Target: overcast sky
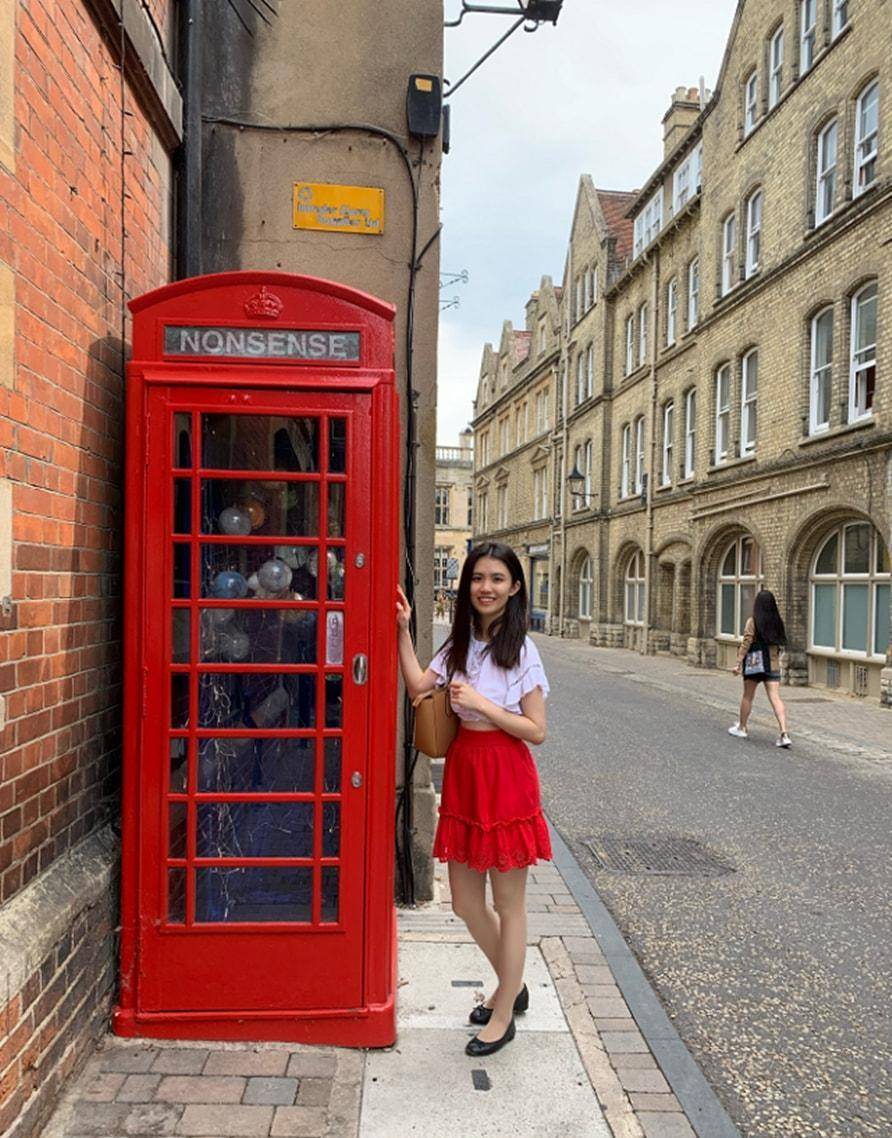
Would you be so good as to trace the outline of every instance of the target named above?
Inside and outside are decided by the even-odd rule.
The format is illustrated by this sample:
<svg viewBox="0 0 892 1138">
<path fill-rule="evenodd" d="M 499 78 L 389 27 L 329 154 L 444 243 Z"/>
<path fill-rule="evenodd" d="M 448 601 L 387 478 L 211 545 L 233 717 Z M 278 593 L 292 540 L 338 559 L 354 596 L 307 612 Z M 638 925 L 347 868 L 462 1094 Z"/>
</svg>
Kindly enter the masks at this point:
<svg viewBox="0 0 892 1138">
<path fill-rule="evenodd" d="M 600 189 L 629 190 L 641 185 L 662 159 L 661 120 L 676 86 L 696 86 L 702 74 L 708 89 L 714 87 L 737 0 L 622 0 L 565 0 L 557 26 L 544 25 L 532 35 L 519 30 L 454 95 L 452 114 L 452 150 L 443 160 L 441 272 L 469 272 L 469 283 L 443 287 L 442 298 L 460 297 L 460 305 L 440 312 L 438 443 L 457 446 L 457 435 L 471 417 L 483 343 L 498 345 L 503 319 L 524 327 L 524 304 L 545 273 L 560 285 L 579 176 L 589 172 Z M 459 28 L 445 30 L 445 77 L 455 82 L 511 24 L 511 17 L 468 14 Z M 459 0 L 446 0 L 447 18 L 456 18 Z M 513 0 L 488 0 L 505 7 Z"/>
</svg>

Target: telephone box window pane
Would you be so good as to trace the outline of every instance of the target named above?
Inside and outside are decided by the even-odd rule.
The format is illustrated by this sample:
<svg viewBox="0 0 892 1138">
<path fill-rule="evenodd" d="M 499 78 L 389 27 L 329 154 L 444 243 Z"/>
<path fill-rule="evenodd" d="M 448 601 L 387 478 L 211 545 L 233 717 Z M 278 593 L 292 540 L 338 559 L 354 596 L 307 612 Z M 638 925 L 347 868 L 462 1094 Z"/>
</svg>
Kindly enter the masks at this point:
<svg viewBox="0 0 892 1138">
<path fill-rule="evenodd" d="M 273 470 L 293 473 L 318 471 L 318 420 L 314 418 L 296 418 L 276 416 L 205 414 L 202 421 L 202 465 L 204 469 L 249 470 Z"/>
<path fill-rule="evenodd" d="M 328 572 L 328 596 L 329 600 L 343 601 L 345 597 L 345 549 L 341 547 L 330 547 L 327 554 Z"/>
<path fill-rule="evenodd" d="M 191 532 L 191 488 L 192 484 L 190 479 L 176 478 L 174 482 L 173 534 L 187 534 Z"/>
<path fill-rule="evenodd" d="M 324 922 L 337 922 L 339 918 L 339 867 L 325 866 L 322 870 L 322 894 L 321 917 Z"/>
<path fill-rule="evenodd" d="M 867 651 L 868 641 L 867 629 L 868 625 L 868 585 L 844 585 L 843 612 L 843 649 L 865 653 Z"/>
<path fill-rule="evenodd" d="M 231 793 L 313 793 L 315 778 L 315 739 L 223 738 L 199 740 L 198 761 L 198 787 L 200 792 Z"/>
<path fill-rule="evenodd" d="M 190 545 L 176 543 L 173 548 L 173 598 L 189 598 L 191 590 L 191 566 Z"/>
<path fill-rule="evenodd" d="M 343 681 L 342 675 L 326 675 L 325 680 L 325 727 L 330 728 L 338 728 L 342 726 Z"/>
<path fill-rule="evenodd" d="M 171 802 L 169 806 L 169 839 L 168 843 L 169 855 L 170 859 L 185 859 L 187 855 L 187 815 L 188 807 L 186 802 Z"/>
<path fill-rule="evenodd" d="M 820 585 L 816 584 L 813 589 L 814 612 L 813 617 L 813 644 L 817 647 L 823 647 L 833 649 L 837 649 L 837 609 L 837 588 L 835 584 Z"/>
<path fill-rule="evenodd" d="M 308 858 L 313 856 L 313 804 L 304 802 L 200 802 L 197 807 L 197 857 L 217 858 Z"/>
<path fill-rule="evenodd" d="M 283 674 L 221 673 L 208 672 L 201 675 L 199 682 L 199 726 L 203 728 L 231 728 L 264 729 L 311 728 L 315 726 L 315 676 L 306 674 Z"/>
<path fill-rule="evenodd" d="M 329 482 L 328 487 L 328 536 L 344 538 L 345 534 L 345 490 L 346 484 L 341 482 Z"/>
<path fill-rule="evenodd" d="M 242 536 L 316 536 L 319 526 L 319 484 L 315 482 L 246 481 L 227 479 L 202 479 L 202 533 Z"/>
<path fill-rule="evenodd" d="M 188 755 L 188 740 L 184 738 L 171 738 L 169 747 L 170 761 L 170 773 L 169 788 L 171 793 L 185 793 L 187 789 Z"/>
<path fill-rule="evenodd" d="M 168 923 L 175 924 L 185 924 L 186 893 L 186 870 L 182 868 L 168 869 Z"/>
<path fill-rule="evenodd" d="M 317 552 L 315 548 L 292 546 L 214 544 L 202 546 L 202 597 L 219 600 L 279 600 L 314 599 L 316 595 Z"/>
<path fill-rule="evenodd" d="M 334 802 L 325 802 L 323 809 L 322 857 L 337 857 L 339 853 L 340 837 L 340 803 Z"/>
<path fill-rule="evenodd" d="M 173 466 L 179 468 L 188 468 L 192 466 L 192 417 L 190 413 L 176 413 L 173 418 L 173 444 L 172 448 Z"/>
<path fill-rule="evenodd" d="M 342 418 L 330 418 L 329 423 L 329 473 L 346 473 L 346 420 Z"/>
<path fill-rule="evenodd" d="M 324 774 L 323 789 L 325 793 L 341 792 L 341 756 L 342 742 L 340 738 L 325 738 L 324 743 Z"/>
<path fill-rule="evenodd" d="M 258 663 L 311 664 L 316 662 L 317 616 L 314 611 L 287 609 L 230 609 L 215 608 L 203 610 L 200 642 L 202 662 L 251 664 Z"/>
<path fill-rule="evenodd" d="M 215 867 L 197 869 L 196 874 L 196 920 L 202 922 L 310 922 L 312 918 L 312 867 Z"/>
<path fill-rule="evenodd" d="M 172 662 L 177 663 L 188 663 L 190 658 L 190 609 L 172 609 Z"/>
<path fill-rule="evenodd" d="M 189 726 L 189 674 L 176 673 L 171 675 L 171 728 L 183 728 Z"/>
</svg>

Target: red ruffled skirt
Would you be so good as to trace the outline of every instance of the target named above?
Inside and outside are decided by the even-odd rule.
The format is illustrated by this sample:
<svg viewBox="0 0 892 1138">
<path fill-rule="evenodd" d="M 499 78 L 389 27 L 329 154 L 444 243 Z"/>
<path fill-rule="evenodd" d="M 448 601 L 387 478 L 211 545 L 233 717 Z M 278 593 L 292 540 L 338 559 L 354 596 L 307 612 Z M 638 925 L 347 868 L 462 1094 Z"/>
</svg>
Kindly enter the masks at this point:
<svg viewBox="0 0 892 1138">
<path fill-rule="evenodd" d="M 494 867 L 501 871 L 528 866 L 552 857 L 549 834 L 542 811 L 538 773 L 530 750 L 523 741 L 498 729 L 483 731 L 460 729 L 446 755 L 438 823 L 433 848 L 434 856 L 442 862 L 457 861 L 482 872 Z"/>
</svg>

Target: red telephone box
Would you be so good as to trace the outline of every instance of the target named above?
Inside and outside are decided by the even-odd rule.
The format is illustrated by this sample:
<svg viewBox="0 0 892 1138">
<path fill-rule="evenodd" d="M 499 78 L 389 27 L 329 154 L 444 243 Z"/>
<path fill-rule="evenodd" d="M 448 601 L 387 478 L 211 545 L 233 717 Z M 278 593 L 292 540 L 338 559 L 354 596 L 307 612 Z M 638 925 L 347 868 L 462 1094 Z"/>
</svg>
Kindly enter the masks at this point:
<svg viewBox="0 0 892 1138">
<path fill-rule="evenodd" d="M 393 376 L 393 306 L 330 281 L 278 273 L 238 272 L 180 281 L 132 301 L 134 357 L 127 378 L 125 734 L 121 990 L 113 1027 L 119 1035 L 298 1041 L 382 1047 L 394 1042 L 396 941 L 393 895 L 393 816 L 396 662 L 393 590 L 398 574 L 399 417 Z"/>
</svg>

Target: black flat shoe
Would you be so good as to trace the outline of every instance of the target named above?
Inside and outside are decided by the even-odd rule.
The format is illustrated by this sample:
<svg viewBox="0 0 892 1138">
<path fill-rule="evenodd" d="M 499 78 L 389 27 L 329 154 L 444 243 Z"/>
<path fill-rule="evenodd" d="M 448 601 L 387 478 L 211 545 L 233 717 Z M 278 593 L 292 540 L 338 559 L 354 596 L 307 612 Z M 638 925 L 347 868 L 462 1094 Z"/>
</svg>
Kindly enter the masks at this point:
<svg viewBox="0 0 892 1138">
<path fill-rule="evenodd" d="M 478 1026 L 484 1026 L 489 1022 L 493 1010 L 480 1003 L 469 1013 L 469 1023 Z M 524 1014 L 529 1008 L 529 992 L 525 983 L 523 988 L 516 998 L 513 1007 L 514 1015 Z"/>
<path fill-rule="evenodd" d="M 508 1027 L 500 1039 L 490 1042 L 481 1041 L 477 1035 L 469 1041 L 465 1049 L 466 1054 L 472 1057 L 484 1057 L 493 1054 L 515 1038 L 516 1030 L 515 1021 L 513 1016 Z"/>
</svg>

